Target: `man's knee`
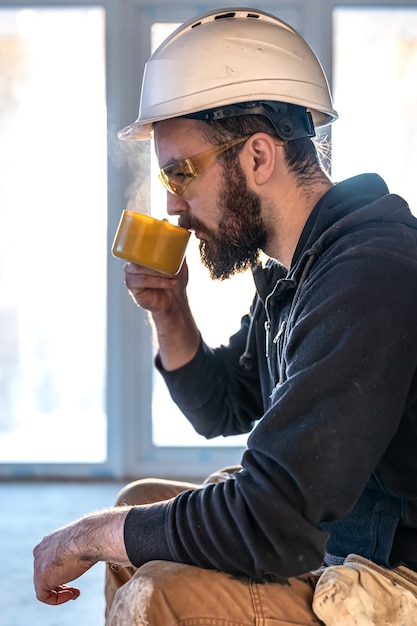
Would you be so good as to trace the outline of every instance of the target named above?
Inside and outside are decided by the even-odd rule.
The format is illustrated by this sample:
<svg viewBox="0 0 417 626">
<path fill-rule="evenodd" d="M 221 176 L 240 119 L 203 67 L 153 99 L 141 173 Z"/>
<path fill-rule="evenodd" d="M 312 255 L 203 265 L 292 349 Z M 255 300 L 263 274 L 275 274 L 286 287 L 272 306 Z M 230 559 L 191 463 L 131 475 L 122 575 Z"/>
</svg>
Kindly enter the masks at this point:
<svg viewBox="0 0 417 626">
<path fill-rule="evenodd" d="M 140 479 L 127 484 L 121 489 L 117 496 L 116 505 L 118 506 L 127 505 L 131 506 L 150 503 L 155 501 L 154 498 L 156 487 L 154 479 Z"/>
<path fill-rule="evenodd" d="M 127 505 L 131 506 L 163 501 L 174 497 L 183 491 L 190 489 L 195 489 L 201 486 L 196 484 L 187 482 L 174 481 L 156 478 L 146 478 L 131 482 L 124 487 L 118 494 L 116 502 L 116 506 Z"/>
<path fill-rule="evenodd" d="M 129 505 L 131 506 L 150 503 L 169 499 L 174 497 L 185 490 L 199 488 L 211 482 L 219 482 L 231 477 L 235 472 L 240 470 L 241 466 L 234 466 L 229 468 L 225 468 L 209 476 L 202 484 L 199 484 L 183 481 L 168 480 L 159 478 L 148 478 L 137 480 L 127 484 L 119 493 L 116 501 L 116 505 Z"/>
</svg>

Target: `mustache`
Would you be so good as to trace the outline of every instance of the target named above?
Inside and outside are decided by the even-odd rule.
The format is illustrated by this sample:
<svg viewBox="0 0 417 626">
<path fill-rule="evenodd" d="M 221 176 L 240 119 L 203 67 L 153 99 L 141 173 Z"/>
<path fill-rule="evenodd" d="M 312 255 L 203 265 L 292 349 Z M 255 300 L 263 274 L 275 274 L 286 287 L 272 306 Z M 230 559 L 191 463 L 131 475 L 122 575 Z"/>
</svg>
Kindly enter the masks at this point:
<svg viewBox="0 0 417 626">
<path fill-rule="evenodd" d="M 185 215 L 181 215 L 178 219 L 178 225 L 188 230 L 192 230 L 193 231 L 197 230 L 204 233 L 205 229 L 203 225 L 197 219 L 192 216 Z"/>
</svg>

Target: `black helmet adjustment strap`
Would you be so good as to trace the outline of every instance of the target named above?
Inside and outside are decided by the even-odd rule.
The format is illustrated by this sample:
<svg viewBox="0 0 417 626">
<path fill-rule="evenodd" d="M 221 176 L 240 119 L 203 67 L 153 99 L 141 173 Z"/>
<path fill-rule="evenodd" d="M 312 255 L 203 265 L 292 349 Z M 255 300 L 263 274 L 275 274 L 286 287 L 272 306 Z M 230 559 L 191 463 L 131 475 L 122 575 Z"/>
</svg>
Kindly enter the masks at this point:
<svg viewBox="0 0 417 626">
<path fill-rule="evenodd" d="M 260 115 L 267 118 L 272 124 L 278 136 L 284 140 L 288 141 L 305 137 L 313 137 L 315 134 L 314 124 L 310 112 L 304 107 L 298 105 L 273 101 L 249 101 L 251 102 L 238 103 L 222 106 L 181 116 L 181 117 L 201 120 L 209 122 L 227 118 L 245 115 Z"/>
</svg>

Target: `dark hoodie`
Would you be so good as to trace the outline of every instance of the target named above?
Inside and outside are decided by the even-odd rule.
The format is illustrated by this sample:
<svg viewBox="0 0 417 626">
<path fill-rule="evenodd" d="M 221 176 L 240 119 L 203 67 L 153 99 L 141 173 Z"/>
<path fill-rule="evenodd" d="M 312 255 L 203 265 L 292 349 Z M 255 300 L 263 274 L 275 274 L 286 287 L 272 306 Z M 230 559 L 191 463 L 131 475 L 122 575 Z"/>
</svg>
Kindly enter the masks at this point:
<svg viewBox="0 0 417 626">
<path fill-rule="evenodd" d="M 288 272 L 274 260 L 254 272 L 257 294 L 250 314 L 242 318 L 241 328 L 227 346 L 211 349 L 203 341 L 193 361 L 173 372 L 166 372 L 156 360 L 174 399 L 198 432 L 208 438 L 252 431 L 242 461 L 242 470 L 225 482 L 181 494 L 172 501 L 131 510 L 125 523 L 125 542 L 129 557 L 135 566 L 154 559 L 171 560 L 266 580 L 297 575 L 327 563 L 338 563 L 349 553 L 358 553 L 386 567 L 401 563 L 417 569 L 417 222 L 402 199 L 389 193 L 384 182 L 375 175 L 362 175 L 335 185 L 322 197 L 306 223 Z"/>
</svg>

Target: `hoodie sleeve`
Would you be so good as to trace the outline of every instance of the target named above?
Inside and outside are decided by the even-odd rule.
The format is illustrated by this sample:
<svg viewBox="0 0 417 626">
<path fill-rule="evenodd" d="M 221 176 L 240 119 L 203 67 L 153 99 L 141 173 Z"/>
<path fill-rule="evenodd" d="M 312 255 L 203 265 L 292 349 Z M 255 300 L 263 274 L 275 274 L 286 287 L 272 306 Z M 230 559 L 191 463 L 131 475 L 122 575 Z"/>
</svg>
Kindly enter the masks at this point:
<svg viewBox="0 0 417 626">
<path fill-rule="evenodd" d="M 223 346 L 212 350 L 202 341 L 195 357 L 181 368 L 169 372 L 163 369 L 158 355 L 155 364 L 165 381 L 173 399 L 198 433 L 209 439 L 218 436 L 228 436 L 250 432 L 255 422 L 261 418 L 263 413 L 263 403 L 258 371 L 256 361 L 249 370 L 241 365 L 240 359 L 246 348 L 251 319 L 249 314 L 242 318 L 240 331 L 232 336 L 227 347 Z"/>
</svg>

